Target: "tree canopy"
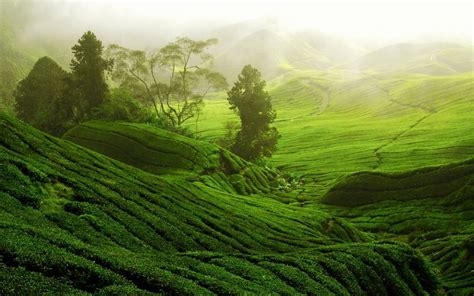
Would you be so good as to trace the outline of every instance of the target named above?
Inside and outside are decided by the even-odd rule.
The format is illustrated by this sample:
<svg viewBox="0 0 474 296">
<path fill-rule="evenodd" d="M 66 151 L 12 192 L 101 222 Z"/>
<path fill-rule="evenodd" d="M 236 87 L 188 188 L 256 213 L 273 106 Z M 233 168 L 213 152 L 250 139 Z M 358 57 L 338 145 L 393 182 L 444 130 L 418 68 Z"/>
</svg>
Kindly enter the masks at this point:
<svg viewBox="0 0 474 296">
<path fill-rule="evenodd" d="M 62 128 L 60 127 L 62 120 L 60 120 L 61 110 L 58 110 L 58 105 L 62 98 L 66 87 L 65 80 L 69 74 L 61 68 L 55 61 L 48 57 L 41 57 L 35 64 L 27 77 L 20 81 L 14 93 L 15 102 L 15 107 L 18 117 L 24 121 L 42 130 L 54 134 L 58 134 Z"/>
<path fill-rule="evenodd" d="M 74 98 L 74 102 L 77 109 L 76 117 L 80 120 L 90 114 L 94 108 L 96 108 L 102 104 L 108 95 L 108 86 L 105 80 L 105 73 L 112 69 L 112 61 L 102 57 L 104 48 L 101 41 L 97 39 L 96 35 L 90 31 L 82 35 L 77 44 L 72 47 L 72 51 L 74 55 L 70 65 L 72 73 L 72 78 L 69 84 L 71 89 L 69 94 Z"/>
<path fill-rule="evenodd" d="M 231 90 L 227 92 L 229 102 L 231 106 L 230 108 L 236 112 L 239 116 L 241 121 L 241 128 L 236 137 L 232 150 L 240 156 L 248 160 L 256 160 L 263 157 L 270 157 L 275 150 L 279 135 L 275 127 L 269 125 L 274 122 L 277 113 L 272 109 L 271 98 L 269 94 L 265 89 L 266 84 L 258 70 L 250 65 L 246 65 L 243 69 L 237 80 Z"/>
</svg>

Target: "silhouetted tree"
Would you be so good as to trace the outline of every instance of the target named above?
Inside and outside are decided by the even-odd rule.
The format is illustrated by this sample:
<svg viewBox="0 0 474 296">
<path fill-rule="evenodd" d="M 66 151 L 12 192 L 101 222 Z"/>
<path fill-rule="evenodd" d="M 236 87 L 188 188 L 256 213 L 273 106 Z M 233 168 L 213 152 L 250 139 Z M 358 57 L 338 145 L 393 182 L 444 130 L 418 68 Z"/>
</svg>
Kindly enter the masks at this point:
<svg viewBox="0 0 474 296">
<path fill-rule="evenodd" d="M 270 157 L 275 150 L 279 135 L 275 127 L 269 126 L 276 119 L 276 112 L 272 109 L 271 98 L 269 94 L 265 89 L 265 81 L 261 79 L 261 73 L 250 65 L 246 65 L 231 90 L 227 92 L 229 102 L 231 106 L 230 108 L 236 112 L 239 116 L 241 121 L 241 130 L 236 134 L 235 142 L 232 147 L 233 152 L 245 159 L 253 161 L 263 157 Z"/>
<path fill-rule="evenodd" d="M 66 86 L 65 81 L 68 75 L 57 63 L 48 57 L 41 57 L 35 64 L 27 77 L 19 82 L 14 93 L 15 103 L 15 107 L 18 117 L 24 121 L 42 130 L 56 135 L 62 132 L 67 121 L 59 109 L 60 101 L 62 100 Z"/>
<path fill-rule="evenodd" d="M 108 95 L 108 86 L 105 80 L 105 73 L 111 70 L 112 66 L 112 60 L 103 59 L 103 46 L 101 41 L 97 39 L 96 35 L 90 31 L 82 35 L 77 44 L 72 47 L 74 57 L 70 63 L 72 74 L 69 84 L 69 95 L 71 95 L 70 102 L 75 106 L 76 110 L 75 116 L 78 122 L 90 115 L 93 109 L 101 105 Z"/>
</svg>

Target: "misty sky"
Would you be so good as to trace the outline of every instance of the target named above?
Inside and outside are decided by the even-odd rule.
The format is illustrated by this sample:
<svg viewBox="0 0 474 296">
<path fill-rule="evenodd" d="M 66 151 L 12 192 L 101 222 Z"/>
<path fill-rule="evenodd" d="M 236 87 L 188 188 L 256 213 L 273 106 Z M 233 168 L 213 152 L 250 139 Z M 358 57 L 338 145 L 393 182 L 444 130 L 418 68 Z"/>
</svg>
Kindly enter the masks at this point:
<svg viewBox="0 0 474 296">
<path fill-rule="evenodd" d="M 52 28 L 59 31 L 64 28 L 77 34 L 89 28 L 105 35 L 111 32 L 119 33 L 110 41 L 119 42 L 132 37 L 135 33 L 137 39 L 156 38 L 168 39 L 180 35 L 187 35 L 217 28 L 222 25 L 265 17 L 277 20 L 281 30 L 315 30 L 358 38 L 375 38 L 386 41 L 398 41 L 409 40 L 420 37 L 436 38 L 436 37 L 473 40 L 473 1 L 401 0 L 354 1 L 328 0 L 324 1 L 312 0 L 200 0 L 137 0 L 36 0 L 37 3 L 49 8 L 39 12 L 37 30 Z M 160 32 L 160 37 L 156 37 L 156 32 Z"/>
</svg>

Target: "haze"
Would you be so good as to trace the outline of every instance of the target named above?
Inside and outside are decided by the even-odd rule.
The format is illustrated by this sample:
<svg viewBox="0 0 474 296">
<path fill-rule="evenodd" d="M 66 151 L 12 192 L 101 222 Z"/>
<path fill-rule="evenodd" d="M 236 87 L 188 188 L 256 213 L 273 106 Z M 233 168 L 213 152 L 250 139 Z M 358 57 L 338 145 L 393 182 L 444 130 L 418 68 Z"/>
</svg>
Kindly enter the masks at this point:
<svg viewBox="0 0 474 296">
<path fill-rule="evenodd" d="M 295 1 L 286 0 L 282 1 L 259 0 L 231 1 L 202 0 L 198 1 L 181 0 L 175 1 L 121 1 L 105 0 L 89 1 L 67 0 L 49 1 L 37 0 L 33 23 L 29 30 L 32 35 L 51 29 L 55 35 L 64 30 L 66 35 L 73 33 L 77 35 L 88 29 L 94 30 L 107 42 L 135 43 L 139 46 L 161 43 L 182 35 L 196 36 L 207 35 L 222 25 L 259 19 L 271 20 L 272 24 L 282 30 L 294 31 L 315 30 L 357 39 L 369 39 L 377 41 L 377 45 L 423 38 L 473 42 L 473 6 L 471 1 Z"/>
</svg>

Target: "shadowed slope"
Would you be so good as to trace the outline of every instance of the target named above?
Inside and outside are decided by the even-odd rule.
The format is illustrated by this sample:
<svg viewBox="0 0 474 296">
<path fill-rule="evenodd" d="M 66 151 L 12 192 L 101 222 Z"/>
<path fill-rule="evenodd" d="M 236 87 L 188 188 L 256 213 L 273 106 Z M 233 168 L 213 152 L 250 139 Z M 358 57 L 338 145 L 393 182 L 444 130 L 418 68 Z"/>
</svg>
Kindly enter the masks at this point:
<svg viewBox="0 0 474 296">
<path fill-rule="evenodd" d="M 431 167 L 395 174 L 386 174 L 370 172 L 357 173 L 346 178 L 335 186 L 323 197 L 321 201 L 339 207 L 330 207 L 330 211 L 341 217 L 349 219 L 358 226 L 365 230 L 390 236 L 395 239 L 407 242 L 430 258 L 439 271 L 444 285 L 451 295 L 471 295 L 474 291 L 474 252 L 474 160 L 436 167 Z"/>
<path fill-rule="evenodd" d="M 474 160 L 467 161 L 450 165 L 437 167 L 429 167 L 402 173 L 396 173 L 362 172 L 351 175 L 347 177 L 333 187 L 322 197 L 321 201 L 324 203 L 342 206 L 356 206 L 373 203 L 386 200 L 396 200 L 400 201 L 416 199 L 433 198 L 441 198 L 453 195 L 463 190 L 467 186 L 472 186 L 474 174 Z"/>
</svg>

